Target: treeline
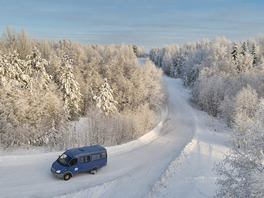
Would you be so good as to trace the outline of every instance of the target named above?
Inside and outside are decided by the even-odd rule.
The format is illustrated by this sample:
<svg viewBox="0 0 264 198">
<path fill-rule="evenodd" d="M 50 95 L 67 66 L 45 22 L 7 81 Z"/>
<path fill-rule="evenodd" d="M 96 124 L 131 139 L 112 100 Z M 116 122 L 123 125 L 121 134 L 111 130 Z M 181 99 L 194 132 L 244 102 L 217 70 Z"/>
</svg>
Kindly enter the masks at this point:
<svg viewBox="0 0 264 198">
<path fill-rule="evenodd" d="M 107 146 L 122 143 L 136 138 L 142 135 L 156 123 L 156 114 L 167 99 L 162 79 L 162 71 L 158 69 L 149 61 L 143 66 L 139 65 L 132 46 L 123 44 L 119 46 L 113 45 L 105 46 L 95 45 L 88 45 L 84 46 L 79 43 L 66 40 L 49 42 L 43 39 L 39 40 L 30 38 L 24 30 L 18 33 L 13 29 L 8 27 L 1 37 L 0 46 L 0 135 L 1 147 L 6 148 L 17 146 L 28 146 L 69 147 L 78 146 L 80 142 L 77 137 L 86 145 L 99 143 Z M 75 130 L 69 130 L 69 126 L 81 117 L 86 117 L 89 130 L 80 134 Z"/>
<path fill-rule="evenodd" d="M 180 47 L 177 45 L 169 45 L 162 48 L 153 48 L 150 52 L 150 57 L 153 62 L 164 70 L 167 75 L 177 78 L 182 78 L 185 85 L 191 88 L 192 92 L 192 101 L 201 109 L 216 117 L 223 119 L 233 131 L 233 137 L 232 139 L 233 147 L 226 159 L 216 167 L 220 177 L 218 180 L 219 189 L 216 193 L 215 197 L 264 197 L 264 178 L 263 173 L 264 167 L 263 163 L 264 159 L 264 91 L 264 37 L 261 36 L 255 39 L 233 42 L 224 38 L 217 38 L 212 41 L 208 40 L 204 40 L 200 42 L 186 43 Z"/>
</svg>

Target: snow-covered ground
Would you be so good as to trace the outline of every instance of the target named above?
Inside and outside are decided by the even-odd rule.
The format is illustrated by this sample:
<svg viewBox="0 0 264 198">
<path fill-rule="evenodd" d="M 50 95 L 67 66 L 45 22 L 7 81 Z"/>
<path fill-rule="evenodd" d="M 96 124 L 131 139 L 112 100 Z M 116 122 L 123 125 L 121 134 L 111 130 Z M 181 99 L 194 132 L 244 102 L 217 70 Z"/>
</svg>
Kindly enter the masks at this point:
<svg viewBox="0 0 264 198">
<path fill-rule="evenodd" d="M 150 132 L 137 140 L 118 146 L 108 148 L 108 165 L 99 170 L 96 175 L 88 174 L 82 174 L 75 176 L 68 181 L 61 180 L 53 176 L 50 172 L 50 167 L 53 162 L 61 152 L 55 152 L 32 154 L 7 154 L 5 153 L 0 156 L 0 197 L 60 197 L 64 198 L 73 197 L 77 198 L 82 197 L 153 197 L 210 197 L 215 189 L 216 174 L 212 171 L 213 163 L 221 161 L 227 149 L 225 142 L 228 138 L 225 128 L 217 121 L 206 114 L 196 110 L 191 107 L 188 102 L 189 93 L 183 86 L 180 80 L 164 77 L 169 93 L 169 101 L 168 105 L 164 110 L 159 124 Z"/>
<path fill-rule="evenodd" d="M 194 137 L 191 142 L 189 142 L 181 153 L 180 157 L 176 158 L 169 166 L 162 176 L 153 187 L 148 197 L 188 197 L 192 198 L 207 197 L 212 197 L 216 189 L 215 183 L 217 178 L 216 173 L 212 170 L 215 164 L 223 160 L 223 156 L 228 152 L 227 141 L 228 143 L 228 135 L 224 126 L 216 120 L 203 112 L 196 112 L 199 117 L 199 121 L 195 133 Z"/>
<path fill-rule="evenodd" d="M 140 57 L 139 59 L 138 57 L 138 61 L 140 65 L 144 65 L 147 61 L 148 59 L 144 57 Z"/>
</svg>

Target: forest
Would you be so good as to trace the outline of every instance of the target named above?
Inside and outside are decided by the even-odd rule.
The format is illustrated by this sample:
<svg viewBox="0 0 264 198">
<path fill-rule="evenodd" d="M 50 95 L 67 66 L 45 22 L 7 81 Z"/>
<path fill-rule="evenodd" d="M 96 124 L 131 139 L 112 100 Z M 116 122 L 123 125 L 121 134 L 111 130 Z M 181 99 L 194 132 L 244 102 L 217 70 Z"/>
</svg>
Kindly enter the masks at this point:
<svg viewBox="0 0 264 198">
<path fill-rule="evenodd" d="M 78 42 L 73 42 L 69 40 L 49 41 L 30 38 L 23 28 L 20 33 L 8 26 L 1 36 L 0 47 L 0 148 L 7 149 L 18 147 L 28 148 L 35 147 L 42 147 L 54 150 L 86 145 L 101 144 L 105 146 L 116 145 L 135 139 L 150 130 L 156 124 L 158 113 L 167 100 L 167 93 L 162 80 L 162 70 L 157 68 L 151 61 L 147 61 L 142 67 L 138 62 L 136 54 L 143 53 L 140 47 L 124 45 L 110 45 L 104 46 L 88 44 L 84 46 Z M 85 122 L 89 129 L 81 132 L 69 129 L 81 118 L 85 118 Z"/>
<path fill-rule="evenodd" d="M 168 75 L 175 78 L 181 78 L 186 86 L 191 90 L 192 96 L 192 104 L 198 108 L 209 113 L 209 114 L 225 121 L 232 131 L 232 148 L 222 163 L 216 165 L 215 170 L 219 176 L 217 183 L 219 187 L 214 197 L 264 197 L 264 178 L 263 174 L 264 168 L 264 83 L 264 36 L 259 36 L 258 38 L 241 41 L 231 41 L 225 38 L 216 38 L 212 41 L 205 39 L 200 42 L 185 43 L 181 47 L 176 44 L 168 45 L 161 48 L 152 48 L 150 51 L 150 58 L 157 65 Z"/>
</svg>

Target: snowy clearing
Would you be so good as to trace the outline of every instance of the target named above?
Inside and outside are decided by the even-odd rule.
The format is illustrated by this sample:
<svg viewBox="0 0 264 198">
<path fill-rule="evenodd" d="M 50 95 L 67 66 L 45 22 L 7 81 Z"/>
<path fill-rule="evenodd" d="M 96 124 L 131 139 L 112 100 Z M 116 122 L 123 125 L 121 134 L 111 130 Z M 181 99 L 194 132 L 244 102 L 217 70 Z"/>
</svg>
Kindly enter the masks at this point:
<svg viewBox="0 0 264 198">
<path fill-rule="evenodd" d="M 54 152 L 28 155 L 24 154 L 16 155 L 4 155 L 0 156 L 0 193 L 1 197 L 103 197 L 209 197 L 215 189 L 215 181 L 216 177 L 212 170 L 214 163 L 222 160 L 224 154 L 227 150 L 225 143 L 228 137 L 223 126 L 206 114 L 193 109 L 188 103 L 189 92 L 183 86 L 180 80 L 163 77 L 168 88 L 169 96 L 169 104 L 162 114 L 160 123 L 150 132 L 137 140 L 118 146 L 108 148 L 108 164 L 100 170 L 94 175 L 88 173 L 75 176 L 66 182 L 53 176 L 50 171 L 50 167 L 53 162 L 61 152 Z"/>
</svg>

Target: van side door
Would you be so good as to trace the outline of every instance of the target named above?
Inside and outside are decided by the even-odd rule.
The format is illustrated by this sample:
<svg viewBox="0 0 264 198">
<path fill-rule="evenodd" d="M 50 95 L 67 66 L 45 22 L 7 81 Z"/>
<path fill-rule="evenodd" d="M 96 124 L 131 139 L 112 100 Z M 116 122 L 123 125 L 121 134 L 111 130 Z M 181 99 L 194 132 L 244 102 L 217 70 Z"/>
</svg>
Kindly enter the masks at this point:
<svg viewBox="0 0 264 198">
<path fill-rule="evenodd" d="M 74 174 L 78 174 L 79 173 L 79 169 L 77 161 L 77 158 L 73 158 L 68 164 L 68 166 L 67 170 L 70 171 L 74 176 Z"/>
<path fill-rule="evenodd" d="M 85 155 L 87 156 L 80 156 L 79 159 L 79 171 L 82 172 L 87 172 L 91 170 L 92 169 L 90 159 L 90 155 Z"/>
</svg>

